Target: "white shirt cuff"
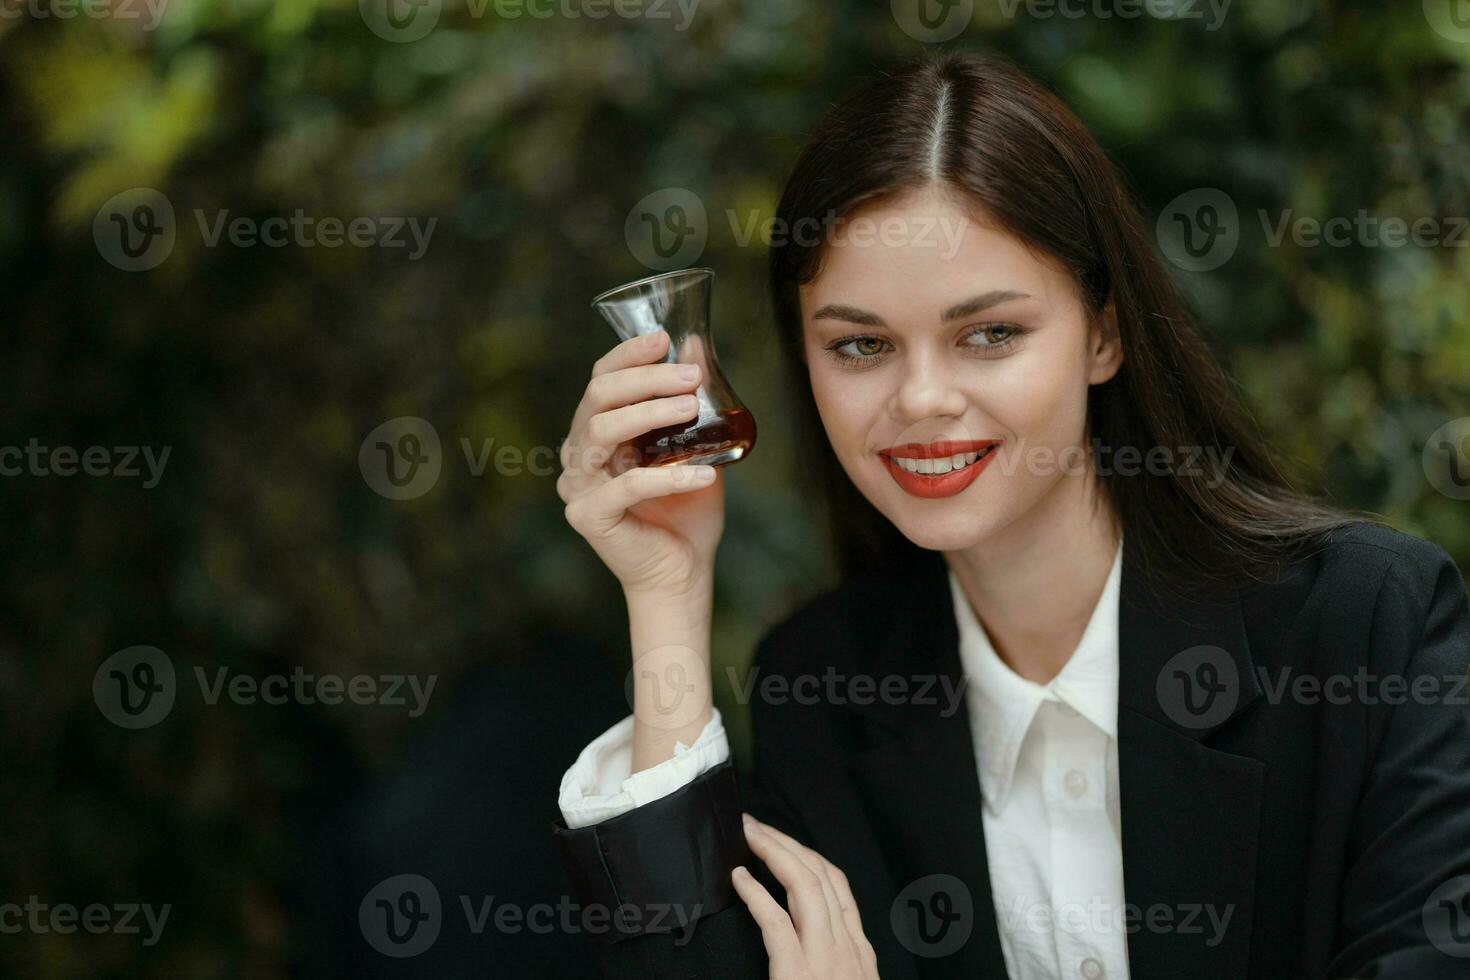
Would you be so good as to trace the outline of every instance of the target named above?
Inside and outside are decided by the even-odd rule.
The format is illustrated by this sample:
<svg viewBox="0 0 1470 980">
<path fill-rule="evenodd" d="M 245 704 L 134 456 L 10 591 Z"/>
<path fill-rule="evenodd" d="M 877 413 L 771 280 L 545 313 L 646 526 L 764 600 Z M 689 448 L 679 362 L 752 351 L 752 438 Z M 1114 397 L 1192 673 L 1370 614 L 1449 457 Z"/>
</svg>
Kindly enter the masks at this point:
<svg viewBox="0 0 1470 980">
<path fill-rule="evenodd" d="M 729 746 L 719 709 L 712 707 L 712 716 L 691 747 L 676 741 L 673 757 L 638 773 L 631 775 L 633 715 L 629 714 L 587 745 L 561 779 L 558 803 L 567 827 L 573 829 L 597 823 L 668 795 L 693 781 L 700 775 L 729 758 Z"/>
</svg>

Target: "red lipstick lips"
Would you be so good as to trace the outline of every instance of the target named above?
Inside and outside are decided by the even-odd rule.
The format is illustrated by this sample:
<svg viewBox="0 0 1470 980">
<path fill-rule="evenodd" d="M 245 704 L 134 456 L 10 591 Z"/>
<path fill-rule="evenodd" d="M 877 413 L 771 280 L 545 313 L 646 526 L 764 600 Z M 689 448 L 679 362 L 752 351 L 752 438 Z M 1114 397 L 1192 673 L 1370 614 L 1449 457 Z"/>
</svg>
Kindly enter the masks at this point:
<svg viewBox="0 0 1470 980">
<path fill-rule="evenodd" d="M 891 476 L 906 493 L 922 498 L 941 498 L 957 494 L 975 481 L 994 455 L 992 449 L 1000 440 L 938 440 L 931 443 L 906 443 L 879 450 L 879 454 Z M 907 469 L 895 460 L 927 460 L 950 459 L 956 454 L 982 453 L 975 461 L 943 473 L 922 473 Z"/>
</svg>

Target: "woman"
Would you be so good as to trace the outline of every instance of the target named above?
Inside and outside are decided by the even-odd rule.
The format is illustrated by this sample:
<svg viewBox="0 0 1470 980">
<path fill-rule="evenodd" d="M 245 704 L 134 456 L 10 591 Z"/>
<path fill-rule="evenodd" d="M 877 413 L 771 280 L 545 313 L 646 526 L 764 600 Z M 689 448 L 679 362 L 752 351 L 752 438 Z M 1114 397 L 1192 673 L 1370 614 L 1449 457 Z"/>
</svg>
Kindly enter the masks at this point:
<svg viewBox="0 0 1470 980">
<path fill-rule="evenodd" d="M 694 414 L 679 398 L 700 382 L 663 363 L 665 334 L 625 341 L 598 362 L 562 449 L 565 516 L 621 581 L 628 602 L 636 683 L 634 714 L 590 744 L 564 779 L 556 837 L 609 977 L 1306 977 L 1460 977 L 1470 959 L 1470 715 L 1462 702 L 1470 629 L 1464 581 L 1442 548 L 1294 494 L 1277 470 L 1155 255 L 1137 208 L 1095 139 L 1056 98 L 1004 60 L 947 55 L 872 81 L 831 110 L 798 160 L 779 204 L 778 228 L 825 227 L 829 234 L 782 239 L 771 250 L 771 287 L 784 353 L 811 442 L 801 459 L 831 501 L 844 583 L 799 610 L 760 641 L 748 680 L 755 748 L 752 780 L 738 786 L 708 680 L 713 562 L 724 519 L 720 476 L 697 467 L 619 468 L 606 462 L 634 436 Z"/>
</svg>

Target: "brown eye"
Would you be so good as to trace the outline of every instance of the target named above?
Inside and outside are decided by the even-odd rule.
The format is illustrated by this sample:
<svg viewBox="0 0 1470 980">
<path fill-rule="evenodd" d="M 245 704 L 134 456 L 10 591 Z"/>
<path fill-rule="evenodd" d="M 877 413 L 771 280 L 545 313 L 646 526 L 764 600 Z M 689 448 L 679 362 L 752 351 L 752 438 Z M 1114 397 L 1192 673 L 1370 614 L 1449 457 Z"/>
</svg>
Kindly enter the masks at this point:
<svg viewBox="0 0 1470 980">
<path fill-rule="evenodd" d="M 885 346 L 892 346 L 881 338 L 869 336 L 856 336 L 837 341 L 827 346 L 826 351 L 839 362 L 849 366 L 868 366 L 878 363 L 883 359 Z M 853 353 L 848 352 L 843 348 L 853 348 Z"/>
<path fill-rule="evenodd" d="M 990 324 L 977 328 L 968 335 L 969 346 L 983 354 L 992 354 L 1005 352 L 1012 348 L 1025 330 L 1013 324 Z M 974 342 L 978 338 L 979 342 Z"/>
</svg>

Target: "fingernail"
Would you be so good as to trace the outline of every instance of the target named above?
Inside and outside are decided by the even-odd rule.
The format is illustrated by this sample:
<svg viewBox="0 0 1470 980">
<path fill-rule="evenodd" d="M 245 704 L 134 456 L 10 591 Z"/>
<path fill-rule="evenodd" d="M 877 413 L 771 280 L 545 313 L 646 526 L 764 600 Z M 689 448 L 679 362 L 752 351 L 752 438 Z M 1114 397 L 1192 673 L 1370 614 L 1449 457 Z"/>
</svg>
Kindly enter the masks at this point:
<svg viewBox="0 0 1470 980">
<path fill-rule="evenodd" d="M 682 380 L 691 381 L 697 379 L 700 373 L 700 369 L 698 365 L 694 364 L 681 364 L 678 369 L 678 375 Z"/>
<path fill-rule="evenodd" d="M 745 824 L 749 824 L 754 822 L 754 818 L 750 813 L 742 811 L 742 819 Z"/>
<path fill-rule="evenodd" d="M 735 877 L 743 879 L 749 879 L 750 875 L 747 869 L 743 866 L 738 866 L 734 869 L 733 873 Z"/>
<path fill-rule="evenodd" d="M 643 341 L 646 346 L 651 347 L 655 346 L 660 341 L 660 336 L 663 331 L 655 331 L 644 335 Z"/>
<path fill-rule="evenodd" d="M 697 405 L 697 400 L 695 395 L 686 395 L 679 398 L 676 403 L 679 410 L 686 411 L 693 410 Z"/>
</svg>

